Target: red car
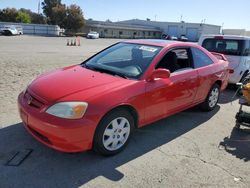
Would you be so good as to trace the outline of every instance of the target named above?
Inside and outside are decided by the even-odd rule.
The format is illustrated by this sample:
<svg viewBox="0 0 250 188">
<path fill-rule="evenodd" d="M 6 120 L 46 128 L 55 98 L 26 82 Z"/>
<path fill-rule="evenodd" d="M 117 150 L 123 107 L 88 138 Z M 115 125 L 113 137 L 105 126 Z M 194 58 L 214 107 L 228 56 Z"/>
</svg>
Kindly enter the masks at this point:
<svg viewBox="0 0 250 188">
<path fill-rule="evenodd" d="M 118 43 L 109 47 L 98 53 L 81 64 L 64 68 L 42 75 L 35 80 L 19 95 L 18 100 L 20 115 L 25 127 L 31 135 L 44 144 L 52 148 L 65 152 L 77 152 L 93 149 L 104 155 L 112 155 L 121 151 L 127 144 L 133 130 L 174 114 L 199 104 L 205 111 L 213 110 L 216 106 L 221 90 L 226 88 L 229 75 L 228 61 L 218 59 L 206 50 L 196 44 L 162 40 L 131 40 Z"/>
</svg>

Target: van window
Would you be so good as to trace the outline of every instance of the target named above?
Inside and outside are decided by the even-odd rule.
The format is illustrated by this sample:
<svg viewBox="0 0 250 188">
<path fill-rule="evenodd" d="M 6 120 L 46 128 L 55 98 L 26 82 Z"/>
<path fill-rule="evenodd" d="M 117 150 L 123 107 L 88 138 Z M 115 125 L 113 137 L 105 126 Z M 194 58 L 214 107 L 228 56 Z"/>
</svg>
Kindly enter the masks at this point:
<svg viewBox="0 0 250 188">
<path fill-rule="evenodd" d="M 240 40 L 226 39 L 219 39 L 213 38 L 215 39 L 205 39 L 202 44 L 202 47 L 206 48 L 208 51 L 212 52 L 216 52 L 221 53 L 227 55 L 241 56 L 243 55 L 244 47 L 244 40 Z"/>
<path fill-rule="evenodd" d="M 247 40 L 245 45 L 244 56 L 250 56 L 250 40 Z"/>
</svg>

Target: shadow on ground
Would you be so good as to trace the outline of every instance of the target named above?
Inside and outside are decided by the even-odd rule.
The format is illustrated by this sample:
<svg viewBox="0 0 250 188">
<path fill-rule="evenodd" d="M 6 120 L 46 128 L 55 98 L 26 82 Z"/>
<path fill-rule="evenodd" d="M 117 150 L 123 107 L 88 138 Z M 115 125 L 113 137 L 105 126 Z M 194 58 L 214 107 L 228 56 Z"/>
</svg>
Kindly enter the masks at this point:
<svg viewBox="0 0 250 188">
<path fill-rule="evenodd" d="M 221 91 L 220 99 L 218 103 L 220 104 L 224 104 L 228 103 L 233 102 L 239 99 L 239 95 L 236 94 L 237 89 L 234 89 L 236 88 L 232 86 L 228 86 L 228 88 L 222 92 Z"/>
<path fill-rule="evenodd" d="M 236 157 L 247 162 L 250 160 L 250 129 L 241 127 L 243 128 L 240 129 L 234 128 L 232 131 L 230 136 L 224 138 L 224 139 L 220 144 L 225 150 L 226 151 Z"/>
<path fill-rule="evenodd" d="M 158 147 L 168 143 L 173 140 L 197 127 L 211 118 L 219 111 L 220 107 L 218 106 L 214 111 L 205 113 L 196 108 L 191 109 L 165 119 L 144 128 L 135 131 L 127 148 L 121 153 L 112 157 L 106 157 L 100 156 L 91 151 L 82 153 L 70 154 L 57 152 L 44 146 L 33 139 L 24 129 L 21 123 L 9 126 L 0 130 L 0 187 L 33 187 L 35 184 L 37 188 L 42 187 L 79 187 L 99 176 L 103 176 L 112 181 L 117 181 L 123 178 L 123 175 L 117 168 L 153 150 Z M 4 166 L 9 157 L 15 152 L 26 148 L 30 148 L 34 150 L 28 158 L 18 167 L 14 167 Z"/>
</svg>

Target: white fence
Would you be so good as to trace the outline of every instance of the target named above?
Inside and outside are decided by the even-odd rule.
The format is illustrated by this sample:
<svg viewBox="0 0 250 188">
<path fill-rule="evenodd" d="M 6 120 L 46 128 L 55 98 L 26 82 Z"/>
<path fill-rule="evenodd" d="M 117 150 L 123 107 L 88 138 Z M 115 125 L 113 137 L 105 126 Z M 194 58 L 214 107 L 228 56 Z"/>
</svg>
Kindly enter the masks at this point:
<svg viewBox="0 0 250 188">
<path fill-rule="evenodd" d="M 54 36 L 60 36 L 63 30 L 62 29 L 61 30 L 59 26 L 55 25 L 37 24 L 28 24 L 20 23 L 4 22 L 0 22 L 0 27 L 3 27 L 5 25 L 15 25 L 22 26 L 23 30 L 23 34 L 34 35 Z"/>
</svg>

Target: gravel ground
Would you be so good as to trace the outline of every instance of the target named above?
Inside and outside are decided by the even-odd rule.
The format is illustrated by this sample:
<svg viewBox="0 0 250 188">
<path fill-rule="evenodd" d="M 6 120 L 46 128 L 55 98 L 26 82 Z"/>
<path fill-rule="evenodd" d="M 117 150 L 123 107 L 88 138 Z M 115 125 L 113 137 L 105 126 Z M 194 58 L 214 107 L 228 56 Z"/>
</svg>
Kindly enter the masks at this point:
<svg viewBox="0 0 250 188">
<path fill-rule="evenodd" d="M 18 115 L 16 100 L 19 93 L 25 88 L 28 83 L 38 75 L 49 70 L 79 63 L 96 52 L 118 41 L 114 39 L 87 40 L 82 38 L 80 47 L 66 47 L 67 38 L 21 36 L 9 37 L 0 36 L 0 144 L 0 187 L 34 187 L 38 188 L 47 187 L 144 187 L 230 187 L 250 187 L 250 129 L 239 130 L 234 129 L 234 117 L 239 107 L 237 100 L 231 99 L 235 91 L 228 89 L 222 93 L 218 107 L 213 112 L 205 113 L 196 108 L 191 109 L 162 120 L 135 132 L 127 148 L 121 153 L 112 157 L 103 157 L 91 152 L 72 154 L 61 153 L 48 148 L 34 140 L 23 128 Z M 31 154 L 19 167 L 5 166 L 7 160 L 16 152 L 26 149 L 34 149 Z"/>
</svg>

